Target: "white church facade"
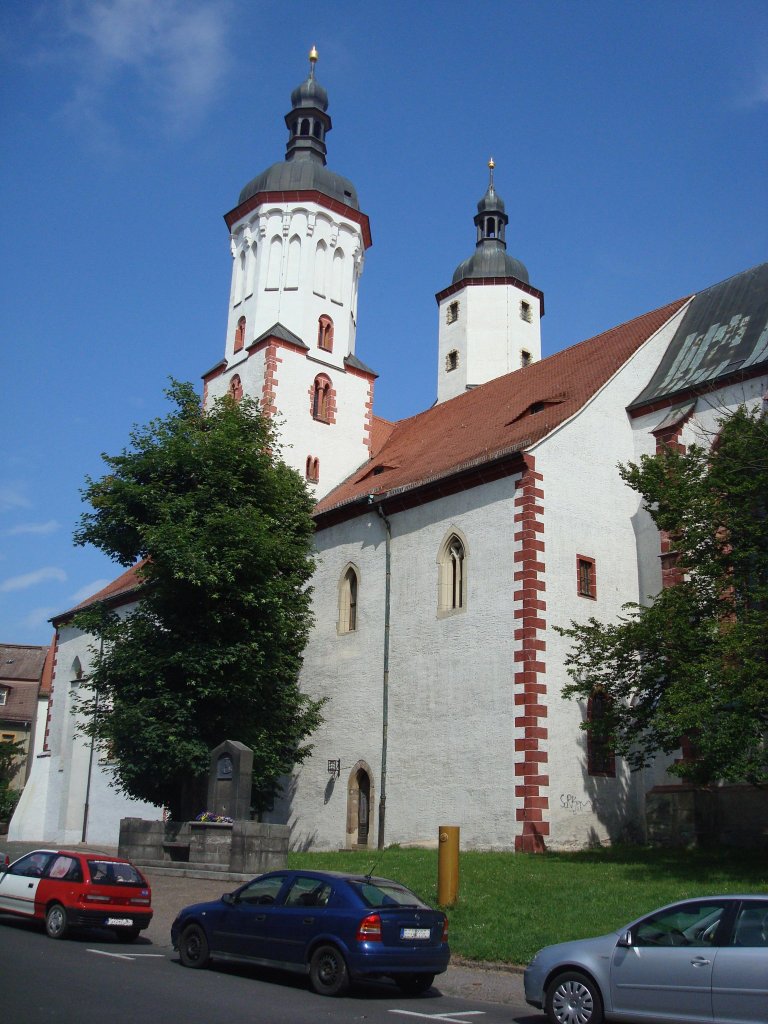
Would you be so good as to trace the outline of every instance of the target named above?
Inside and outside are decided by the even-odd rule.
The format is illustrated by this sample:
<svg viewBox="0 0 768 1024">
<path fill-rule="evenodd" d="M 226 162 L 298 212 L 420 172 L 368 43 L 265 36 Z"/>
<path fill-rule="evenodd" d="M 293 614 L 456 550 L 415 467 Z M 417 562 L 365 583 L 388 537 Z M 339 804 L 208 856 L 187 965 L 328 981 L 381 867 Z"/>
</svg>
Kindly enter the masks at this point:
<svg viewBox="0 0 768 1024">
<path fill-rule="evenodd" d="M 595 709 L 561 699 L 567 641 L 554 628 L 590 618 L 615 620 L 626 601 L 647 601 L 666 581 L 664 539 L 615 468 L 671 440 L 683 445 L 713 434 L 719 416 L 742 403 L 760 407 L 768 392 L 768 263 L 671 303 L 548 357 L 541 358 L 542 293 L 506 246 L 507 215 L 492 175 L 476 210 L 476 248 L 438 295 L 436 404 L 394 424 L 374 416 L 375 373 L 356 355 L 359 282 L 372 233 L 352 183 L 327 169 L 328 98 L 314 76 L 314 53 L 309 77 L 292 93 L 286 156 L 247 184 L 227 218 L 233 269 L 224 357 L 204 375 L 204 402 L 226 393 L 253 396 L 280 421 L 287 458 L 314 488 L 318 568 L 313 582 L 315 622 L 305 656 L 301 686 L 327 702 L 311 756 L 287 782 L 268 819 L 290 824 L 294 847 L 324 849 L 433 841 L 440 823 L 459 824 L 464 848 L 519 850 L 566 849 L 642 835 L 645 794 L 655 785 L 674 782 L 662 764 L 638 774 L 586 738 L 580 723 Z M 116 844 L 121 816 L 158 817 L 160 810 L 126 800 L 108 786 L 108 765 L 77 735 L 70 709 L 75 691 L 89 672 L 89 638 L 72 629 L 70 611 L 56 618 L 55 662 L 45 741 L 11 826 L 9 838 Z M 135 573 L 130 569 L 94 598 L 128 611 L 138 594 Z"/>
</svg>

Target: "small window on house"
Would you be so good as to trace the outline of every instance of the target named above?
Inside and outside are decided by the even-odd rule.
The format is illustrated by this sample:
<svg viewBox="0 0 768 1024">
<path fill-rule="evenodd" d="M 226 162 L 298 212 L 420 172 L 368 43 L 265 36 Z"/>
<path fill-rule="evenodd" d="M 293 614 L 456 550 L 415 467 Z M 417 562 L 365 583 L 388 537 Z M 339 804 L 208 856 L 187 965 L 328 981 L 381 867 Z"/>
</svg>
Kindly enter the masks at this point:
<svg viewBox="0 0 768 1024">
<path fill-rule="evenodd" d="M 240 317 L 237 323 L 234 340 L 234 352 L 236 353 L 242 350 L 244 346 L 246 327 L 246 317 Z"/>
<path fill-rule="evenodd" d="M 343 574 L 339 588 L 339 610 L 338 633 L 346 633 L 356 631 L 357 625 L 357 610 L 359 579 L 356 568 L 350 565 Z"/>
<path fill-rule="evenodd" d="M 458 535 L 452 533 L 442 546 L 438 561 L 438 614 L 449 614 L 463 610 L 466 605 L 467 582 L 466 565 L 466 552 L 464 543 Z"/>
<path fill-rule="evenodd" d="M 525 350 L 521 350 L 521 366 L 525 367 L 531 364 L 532 359 L 530 351 Z"/>
<path fill-rule="evenodd" d="M 7 700 L 8 690 L 5 688 L 0 688 L 0 706 L 6 705 Z"/>
<path fill-rule="evenodd" d="M 524 300 L 520 302 L 520 315 L 521 319 L 527 322 L 531 322 L 532 318 L 532 311 L 531 304 Z"/>
<path fill-rule="evenodd" d="M 328 315 L 323 315 L 319 318 L 318 325 L 318 347 L 323 350 L 331 352 L 333 348 L 334 326 L 332 319 Z"/>
<path fill-rule="evenodd" d="M 319 459 L 316 457 L 308 456 L 306 462 L 306 471 L 305 475 L 308 482 L 313 483 L 319 483 Z"/>
<path fill-rule="evenodd" d="M 596 567 L 594 559 L 581 555 L 577 555 L 577 591 L 580 596 L 596 599 Z"/>
<path fill-rule="evenodd" d="M 240 375 L 236 374 L 230 379 L 229 390 L 229 395 L 233 398 L 235 402 L 240 402 L 243 396 L 243 389 Z"/>
<path fill-rule="evenodd" d="M 458 367 L 459 361 L 458 350 L 452 350 L 447 354 L 446 361 L 446 371 L 450 372 Z"/>
<path fill-rule="evenodd" d="M 453 301 L 448 305 L 446 315 L 446 322 L 449 324 L 457 321 L 459 314 L 459 301 Z"/>
<path fill-rule="evenodd" d="M 313 385 L 312 400 L 312 415 L 314 419 L 324 422 L 330 422 L 331 416 L 331 381 L 326 375 L 322 374 L 316 377 Z"/>
<path fill-rule="evenodd" d="M 609 700 L 603 689 L 595 689 L 589 699 L 587 711 L 587 721 L 594 726 L 588 730 L 587 741 L 588 774 L 595 776 L 615 777 L 615 755 L 610 745 L 607 735 L 602 731 L 607 725 L 606 719 L 609 706 Z"/>
</svg>

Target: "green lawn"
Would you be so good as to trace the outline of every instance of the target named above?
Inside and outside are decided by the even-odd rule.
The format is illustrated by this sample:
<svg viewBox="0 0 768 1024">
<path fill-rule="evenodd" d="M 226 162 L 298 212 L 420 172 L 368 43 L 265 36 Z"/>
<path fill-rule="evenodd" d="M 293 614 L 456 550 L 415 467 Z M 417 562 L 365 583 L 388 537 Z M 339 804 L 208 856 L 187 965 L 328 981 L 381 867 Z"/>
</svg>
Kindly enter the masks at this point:
<svg viewBox="0 0 768 1024">
<path fill-rule="evenodd" d="M 454 954 L 470 959 L 525 964 L 539 947 L 567 939 L 605 933 L 658 906 L 686 897 L 723 892 L 768 892 L 768 857 L 752 852 L 687 851 L 616 847 L 572 853 L 521 854 L 465 852 L 460 855 L 460 884 L 458 904 L 448 910 L 450 943 Z M 437 851 L 390 848 L 382 852 L 290 853 L 289 866 L 367 872 L 398 879 L 435 906 L 437 898 Z"/>
</svg>

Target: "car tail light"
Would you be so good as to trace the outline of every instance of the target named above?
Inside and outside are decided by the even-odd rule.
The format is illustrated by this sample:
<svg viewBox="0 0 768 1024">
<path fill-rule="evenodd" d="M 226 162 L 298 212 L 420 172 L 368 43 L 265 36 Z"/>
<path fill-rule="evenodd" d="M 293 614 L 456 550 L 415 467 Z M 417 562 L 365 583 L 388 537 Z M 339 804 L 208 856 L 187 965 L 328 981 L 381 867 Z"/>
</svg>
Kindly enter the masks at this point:
<svg viewBox="0 0 768 1024">
<path fill-rule="evenodd" d="M 443 921 L 442 940 L 444 943 L 448 941 L 448 920 L 446 916 Z"/>
<path fill-rule="evenodd" d="M 148 898 L 133 898 L 129 900 L 129 904 L 138 905 L 142 905 L 149 906 L 152 901 Z"/>
<path fill-rule="evenodd" d="M 379 914 L 374 913 L 363 919 L 358 928 L 356 939 L 360 942 L 378 942 L 382 941 L 382 934 L 381 919 Z"/>
<path fill-rule="evenodd" d="M 109 896 L 87 893 L 83 895 L 86 902 L 93 902 L 108 903 L 112 901 Z"/>
</svg>

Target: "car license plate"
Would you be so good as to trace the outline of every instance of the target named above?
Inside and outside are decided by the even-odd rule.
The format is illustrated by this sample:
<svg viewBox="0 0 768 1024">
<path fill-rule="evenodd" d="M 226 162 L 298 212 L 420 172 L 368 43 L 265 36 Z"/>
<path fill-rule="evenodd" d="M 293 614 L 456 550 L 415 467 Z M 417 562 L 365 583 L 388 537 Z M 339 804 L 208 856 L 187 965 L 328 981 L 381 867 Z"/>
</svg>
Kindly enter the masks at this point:
<svg viewBox="0 0 768 1024">
<path fill-rule="evenodd" d="M 431 932 L 429 928 L 401 928 L 401 939 L 422 940 L 429 939 Z"/>
<path fill-rule="evenodd" d="M 129 927 L 133 925 L 133 920 L 129 918 L 122 918 L 108 917 L 105 922 L 106 926 L 127 926 Z"/>
</svg>

